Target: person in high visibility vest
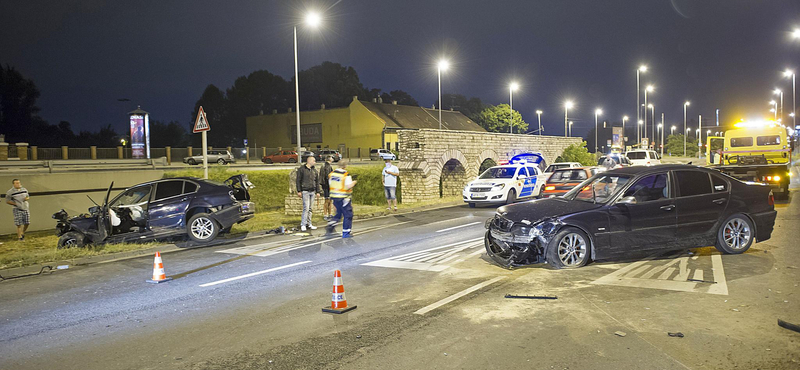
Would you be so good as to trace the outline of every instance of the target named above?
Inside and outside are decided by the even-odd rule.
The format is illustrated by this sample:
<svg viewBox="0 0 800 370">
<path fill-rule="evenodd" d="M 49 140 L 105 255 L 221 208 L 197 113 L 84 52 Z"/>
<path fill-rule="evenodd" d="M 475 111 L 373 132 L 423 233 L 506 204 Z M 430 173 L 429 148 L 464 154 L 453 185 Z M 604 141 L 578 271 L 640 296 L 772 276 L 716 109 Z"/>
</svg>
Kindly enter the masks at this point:
<svg viewBox="0 0 800 370">
<path fill-rule="evenodd" d="M 335 231 L 335 227 L 339 220 L 343 218 L 342 238 L 351 238 L 351 231 L 353 215 L 353 211 L 351 201 L 352 190 L 357 182 L 350 175 L 346 169 L 347 165 L 347 159 L 342 159 L 339 163 L 338 168 L 329 174 L 329 180 L 330 194 L 337 213 L 330 220 L 326 228 L 327 234 L 333 234 Z"/>
</svg>

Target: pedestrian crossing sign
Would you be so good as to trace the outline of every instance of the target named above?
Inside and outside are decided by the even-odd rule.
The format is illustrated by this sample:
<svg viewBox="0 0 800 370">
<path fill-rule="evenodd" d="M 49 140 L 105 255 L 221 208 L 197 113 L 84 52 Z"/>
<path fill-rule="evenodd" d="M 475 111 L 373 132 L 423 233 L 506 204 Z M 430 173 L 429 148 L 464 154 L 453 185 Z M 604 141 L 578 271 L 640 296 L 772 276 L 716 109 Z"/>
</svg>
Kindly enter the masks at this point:
<svg viewBox="0 0 800 370">
<path fill-rule="evenodd" d="M 193 133 L 197 133 L 210 130 L 210 126 L 207 120 L 206 115 L 201 105 L 199 109 L 197 118 L 193 128 Z"/>
</svg>

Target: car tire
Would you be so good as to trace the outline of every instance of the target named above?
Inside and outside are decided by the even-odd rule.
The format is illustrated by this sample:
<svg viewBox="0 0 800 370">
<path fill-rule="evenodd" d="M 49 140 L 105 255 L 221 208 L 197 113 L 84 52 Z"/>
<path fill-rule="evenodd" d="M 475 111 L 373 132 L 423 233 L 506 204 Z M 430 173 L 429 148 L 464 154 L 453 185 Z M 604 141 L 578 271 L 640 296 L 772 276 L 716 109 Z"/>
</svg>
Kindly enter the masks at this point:
<svg viewBox="0 0 800 370">
<path fill-rule="evenodd" d="M 290 158 L 289 160 L 288 158 L 288 163 L 296 163 L 297 161 L 298 160 L 294 158 Z"/>
<path fill-rule="evenodd" d="M 194 159 L 190 159 L 186 162 L 190 165 L 197 165 L 197 163 Z"/>
<path fill-rule="evenodd" d="M 547 246 L 546 257 L 548 263 L 556 269 L 571 268 L 576 268 L 584 266 L 588 263 L 591 249 L 591 240 L 586 233 L 579 229 L 572 227 L 565 227 L 558 232 L 550 241 Z"/>
<path fill-rule="evenodd" d="M 264 159 L 263 162 L 266 164 L 271 164 L 273 163 L 272 159 L 266 158 L 268 159 Z"/>
<path fill-rule="evenodd" d="M 187 234 L 193 241 L 200 242 L 209 242 L 215 239 L 220 231 L 220 227 L 215 220 L 214 220 L 206 213 L 199 213 L 192 216 L 187 223 Z"/>
<path fill-rule="evenodd" d="M 476 208 L 476 204 L 474 203 L 468 203 L 470 209 L 471 208 Z"/>
<path fill-rule="evenodd" d="M 511 204 L 515 202 L 516 202 L 517 198 L 516 191 L 515 189 L 511 189 L 508 193 L 506 201 L 506 204 Z"/>
<path fill-rule="evenodd" d="M 85 245 L 85 238 L 83 234 L 73 231 L 71 231 L 66 233 L 59 237 L 57 249 L 64 249 L 76 247 L 80 248 Z"/>
<path fill-rule="evenodd" d="M 719 252 L 729 254 L 739 254 L 747 251 L 754 241 L 756 236 L 755 229 L 750 218 L 742 214 L 734 214 L 726 219 L 721 225 L 717 232 L 717 236 L 715 246 Z"/>
<path fill-rule="evenodd" d="M 220 165 L 225 165 L 226 163 L 227 162 L 223 159 L 221 158 L 217 160 L 217 163 Z"/>
</svg>

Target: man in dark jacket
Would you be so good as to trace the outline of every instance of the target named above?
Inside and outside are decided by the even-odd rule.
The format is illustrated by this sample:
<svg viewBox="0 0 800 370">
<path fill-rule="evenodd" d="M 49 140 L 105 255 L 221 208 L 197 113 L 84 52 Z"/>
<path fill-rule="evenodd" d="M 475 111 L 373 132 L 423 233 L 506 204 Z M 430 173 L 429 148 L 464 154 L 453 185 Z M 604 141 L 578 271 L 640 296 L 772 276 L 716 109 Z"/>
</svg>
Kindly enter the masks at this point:
<svg viewBox="0 0 800 370">
<path fill-rule="evenodd" d="M 322 190 L 322 194 L 324 198 L 323 211 L 324 216 L 327 221 L 328 217 L 332 216 L 331 207 L 332 209 L 332 201 L 330 197 L 329 179 L 329 175 L 333 170 L 331 164 L 333 161 L 333 156 L 326 156 L 324 164 L 320 172 L 320 183 Z"/>
<path fill-rule="evenodd" d="M 301 225 L 301 231 L 305 231 L 308 229 L 314 230 L 318 228 L 311 224 L 315 195 L 321 193 L 319 175 L 315 167 L 315 158 L 309 155 L 305 164 L 299 167 L 297 171 L 296 182 L 297 191 L 303 202 L 303 207 Z"/>
</svg>

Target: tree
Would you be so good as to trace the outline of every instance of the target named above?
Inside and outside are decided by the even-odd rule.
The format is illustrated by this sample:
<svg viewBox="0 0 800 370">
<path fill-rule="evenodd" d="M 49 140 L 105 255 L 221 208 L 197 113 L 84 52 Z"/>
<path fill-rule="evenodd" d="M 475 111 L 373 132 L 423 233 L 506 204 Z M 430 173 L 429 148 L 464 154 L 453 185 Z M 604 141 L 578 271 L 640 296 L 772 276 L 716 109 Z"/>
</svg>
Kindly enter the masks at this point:
<svg viewBox="0 0 800 370">
<path fill-rule="evenodd" d="M 481 118 L 481 112 L 488 106 L 483 104 L 481 100 L 475 97 L 467 99 L 464 95 L 458 94 L 442 94 L 442 109 L 452 109 L 460 112 L 472 120 L 478 123 Z M 436 106 L 439 106 L 439 100 L 436 101 Z"/>
<path fill-rule="evenodd" d="M 480 113 L 479 120 L 475 122 L 479 124 L 489 132 L 509 132 L 509 123 L 511 115 L 509 104 L 502 104 L 495 106 L 489 105 Z M 522 118 L 521 114 L 516 109 L 513 113 L 513 124 L 514 132 L 526 132 L 528 128 L 528 124 Z"/>
<path fill-rule="evenodd" d="M 202 106 L 210 125 L 216 128 L 217 126 L 224 127 L 230 123 L 228 116 L 228 102 L 223 92 L 213 84 L 209 84 L 205 89 L 201 97 L 195 104 L 194 109 L 190 114 L 190 123 L 187 130 L 192 129 L 197 117 L 200 105 Z M 209 145 L 226 146 L 233 140 L 231 135 L 225 130 L 214 130 L 213 133 L 208 135 Z M 191 141 L 194 146 L 202 146 L 200 135 L 193 135 L 198 137 L 192 137 Z"/>
<path fill-rule="evenodd" d="M 354 96 L 364 100 L 368 99 L 369 91 L 362 85 L 356 72 L 353 67 L 345 67 L 338 63 L 326 61 L 321 64 L 299 72 L 301 110 L 317 110 L 323 104 L 330 108 L 343 107 L 348 106 Z M 294 94 L 291 94 L 290 100 L 294 107 Z M 294 79 L 290 83 L 294 87 Z"/>
<path fill-rule="evenodd" d="M 684 150 L 684 135 L 680 134 L 675 134 L 673 135 L 669 135 L 666 139 L 664 151 L 673 155 L 683 156 Z M 688 136 L 686 144 L 686 156 L 691 157 L 696 157 L 698 152 L 697 141 L 696 137 L 692 136 Z"/>
<path fill-rule="evenodd" d="M 408 93 L 404 91 L 400 90 L 394 90 L 387 93 L 379 94 L 384 103 L 395 101 L 400 105 L 419 106 L 418 102 Z"/>
<path fill-rule="evenodd" d="M 578 162 L 585 166 L 592 166 L 596 165 L 596 158 L 594 154 L 589 153 L 586 147 L 587 143 L 583 141 L 579 144 L 572 144 L 564 149 L 563 153 L 559 157 L 558 162 Z"/>
<path fill-rule="evenodd" d="M 170 121 L 168 124 L 160 121 L 154 121 L 150 123 L 150 139 L 151 147 L 167 147 L 165 146 L 180 147 L 187 146 L 189 143 L 189 139 L 187 131 L 183 125 L 176 121 Z"/>
<path fill-rule="evenodd" d="M 47 124 L 37 116 L 41 108 L 35 105 L 40 93 L 33 81 L 24 77 L 14 68 L 7 65 L 4 67 L 0 66 L 0 133 L 7 135 L 6 141 L 13 142 L 21 142 L 36 137 L 36 128 Z"/>
</svg>

